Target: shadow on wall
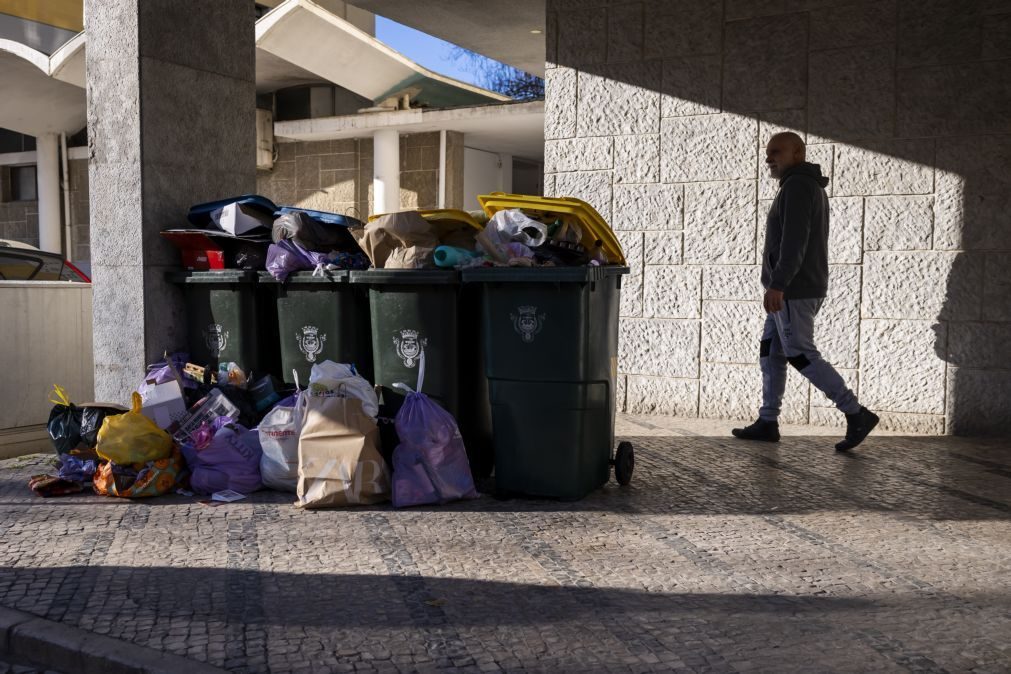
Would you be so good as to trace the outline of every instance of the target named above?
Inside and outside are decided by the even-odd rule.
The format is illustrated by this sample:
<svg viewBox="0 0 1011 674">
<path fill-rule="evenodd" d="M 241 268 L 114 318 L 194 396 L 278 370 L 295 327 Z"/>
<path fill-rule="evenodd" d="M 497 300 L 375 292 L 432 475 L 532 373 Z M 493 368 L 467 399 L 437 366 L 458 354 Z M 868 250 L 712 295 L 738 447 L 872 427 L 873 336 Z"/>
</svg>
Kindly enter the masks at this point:
<svg viewBox="0 0 1011 674">
<path fill-rule="evenodd" d="M 765 213 L 776 187 L 763 173 L 764 144 L 773 132 L 797 130 L 809 143 L 809 158 L 831 176 L 833 289 L 822 317 L 825 353 L 858 388 L 862 402 L 883 412 L 884 425 L 897 430 L 958 433 L 1011 433 L 1011 102 L 1011 0 L 840 3 L 833 0 L 725 0 L 618 3 L 601 0 L 548 0 L 546 134 L 546 190 L 587 198 L 626 238 L 646 236 L 624 299 L 623 316 L 646 319 L 701 320 L 701 335 L 674 336 L 670 341 L 688 343 L 685 353 L 656 340 L 668 326 L 626 333 L 642 337 L 642 345 L 623 345 L 634 363 L 681 360 L 683 368 L 627 369 L 630 402 L 635 384 L 645 391 L 673 393 L 675 401 L 653 410 L 688 416 L 751 416 L 750 401 L 712 413 L 720 390 L 740 381 L 728 375 L 756 362 L 758 336 L 740 328 L 748 309 L 729 310 L 709 300 L 755 301 L 760 289 L 735 276 L 736 290 L 713 287 L 729 274 L 757 274 Z M 813 423 L 819 392 L 812 389 L 810 419 Z M 667 377 L 667 385 L 653 386 L 646 378 Z"/>
</svg>

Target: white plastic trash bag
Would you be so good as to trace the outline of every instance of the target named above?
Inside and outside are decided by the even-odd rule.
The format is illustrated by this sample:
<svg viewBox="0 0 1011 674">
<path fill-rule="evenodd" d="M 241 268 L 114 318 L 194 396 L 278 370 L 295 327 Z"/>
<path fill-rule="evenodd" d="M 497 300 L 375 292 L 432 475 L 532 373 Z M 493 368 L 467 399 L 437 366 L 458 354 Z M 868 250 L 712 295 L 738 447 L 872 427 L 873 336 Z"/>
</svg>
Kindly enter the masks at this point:
<svg viewBox="0 0 1011 674">
<path fill-rule="evenodd" d="M 313 397 L 338 397 L 355 398 L 361 400 L 364 413 L 375 419 L 378 415 L 379 407 L 378 398 L 372 385 L 355 371 L 352 366 L 327 360 L 313 365 L 310 373 L 309 384 L 306 394 Z"/>
<path fill-rule="evenodd" d="M 295 395 L 294 400 L 289 398 L 279 403 L 263 418 L 258 427 L 259 438 L 263 451 L 260 466 L 262 482 L 266 487 L 283 491 L 295 492 L 297 488 L 299 459 L 298 448 L 305 407 L 304 403 L 305 397 L 301 392 Z"/>
<path fill-rule="evenodd" d="M 501 243 L 505 244 L 513 242 L 517 242 L 531 248 L 535 248 L 543 244 L 547 239 L 547 226 L 527 216 L 520 209 L 509 209 L 496 212 L 489 222 L 488 227 L 495 231 Z"/>
</svg>

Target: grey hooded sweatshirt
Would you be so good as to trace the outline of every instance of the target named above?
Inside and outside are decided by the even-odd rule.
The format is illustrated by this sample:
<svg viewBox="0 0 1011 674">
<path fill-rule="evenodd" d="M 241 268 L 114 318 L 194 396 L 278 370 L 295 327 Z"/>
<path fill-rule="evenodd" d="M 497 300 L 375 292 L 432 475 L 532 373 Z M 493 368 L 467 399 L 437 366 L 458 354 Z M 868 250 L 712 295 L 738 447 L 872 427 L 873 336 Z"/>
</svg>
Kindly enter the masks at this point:
<svg viewBox="0 0 1011 674">
<path fill-rule="evenodd" d="M 820 165 L 804 162 L 786 170 L 780 180 L 780 189 L 770 209 L 767 220 L 761 280 L 765 288 L 783 291 L 785 299 L 825 298 L 828 287 L 828 255 L 829 207 L 825 188 L 830 180 L 821 175 Z"/>
</svg>

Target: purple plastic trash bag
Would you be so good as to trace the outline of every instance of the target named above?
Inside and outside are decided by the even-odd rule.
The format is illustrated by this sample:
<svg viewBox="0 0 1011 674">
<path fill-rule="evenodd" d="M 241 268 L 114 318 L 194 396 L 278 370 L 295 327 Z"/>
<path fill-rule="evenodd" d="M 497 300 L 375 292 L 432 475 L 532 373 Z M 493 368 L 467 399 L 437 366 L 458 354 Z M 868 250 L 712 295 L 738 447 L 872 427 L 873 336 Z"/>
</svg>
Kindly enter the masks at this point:
<svg viewBox="0 0 1011 674">
<path fill-rule="evenodd" d="M 290 239 L 286 239 L 268 246 L 266 269 L 276 280 L 284 282 L 290 274 L 297 271 L 314 270 L 328 263 L 326 255 L 305 250 Z"/>
<path fill-rule="evenodd" d="M 393 453 L 393 490 L 392 499 L 394 508 L 451 501 L 478 497 L 470 469 L 463 440 L 456 422 L 452 416 L 424 394 L 411 392 L 407 396 L 394 421 L 400 443 Z"/>
<path fill-rule="evenodd" d="M 249 430 L 238 423 L 228 423 L 215 430 L 207 445 L 198 449 L 199 444 L 183 444 L 182 452 L 191 471 L 191 485 L 194 491 L 204 495 L 228 489 L 245 494 L 251 493 L 261 488 L 260 463 L 262 451 L 257 430 Z M 200 428 L 199 435 L 205 436 L 205 428 Z M 201 437 L 198 441 L 206 441 L 206 437 Z"/>
</svg>

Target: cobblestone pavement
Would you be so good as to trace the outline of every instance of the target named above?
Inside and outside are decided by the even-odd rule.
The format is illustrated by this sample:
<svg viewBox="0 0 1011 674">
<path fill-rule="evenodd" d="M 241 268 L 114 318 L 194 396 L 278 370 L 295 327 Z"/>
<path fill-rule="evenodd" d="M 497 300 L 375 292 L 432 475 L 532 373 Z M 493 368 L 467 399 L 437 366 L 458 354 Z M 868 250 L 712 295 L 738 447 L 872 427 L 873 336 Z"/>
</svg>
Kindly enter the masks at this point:
<svg viewBox="0 0 1011 674">
<path fill-rule="evenodd" d="M 179 495 L 138 503 L 90 495 L 44 500 L 32 496 L 24 485 L 43 457 L 0 462 L 0 605 L 242 672 L 416 671 L 607 672 L 635 671 L 1011 672 L 1011 450 L 1008 441 L 875 435 L 853 455 L 836 455 L 824 429 L 797 428 L 778 445 L 744 443 L 724 437 L 731 424 L 621 417 L 618 433 L 636 445 L 637 467 L 631 488 L 613 483 L 579 503 L 483 499 L 444 507 L 394 511 L 388 507 L 306 512 L 291 507 L 291 496 L 264 491 L 244 502 L 211 508 Z"/>
</svg>

